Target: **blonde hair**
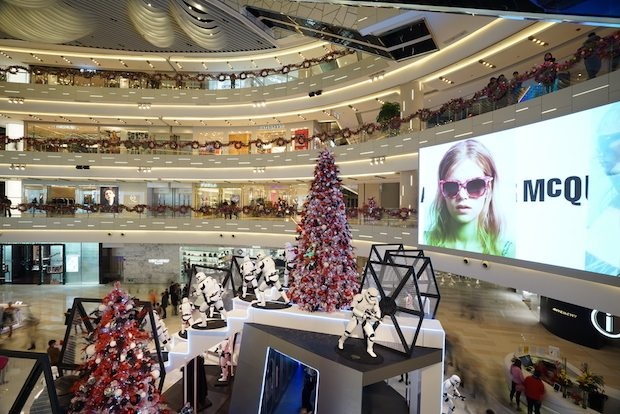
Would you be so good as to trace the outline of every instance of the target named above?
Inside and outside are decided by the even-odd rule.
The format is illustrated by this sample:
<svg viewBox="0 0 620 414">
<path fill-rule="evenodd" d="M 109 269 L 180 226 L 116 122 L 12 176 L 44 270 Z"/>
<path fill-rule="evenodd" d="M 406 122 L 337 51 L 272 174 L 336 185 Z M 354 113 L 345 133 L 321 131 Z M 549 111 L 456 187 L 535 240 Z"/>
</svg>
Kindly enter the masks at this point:
<svg viewBox="0 0 620 414">
<path fill-rule="evenodd" d="M 466 140 L 453 145 L 442 158 L 438 170 L 438 181 L 445 179 L 447 175 L 453 171 L 456 165 L 465 160 L 471 160 L 481 167 L 485 176 L 493 177 L 493 180 L 489 183 L 484 206 L 478 217 L 478 228 L 477 237 L 484 254 L 502 255 L 502 247 L 498 246 L 502 227 L 501 219 L 497 213 L 494 198 L 494 189 L 498 182 L 497 169 L 489 151 L 484 145 L 475 140 Z M 425 234 L 426 244 L 446 248 L 447 242 L 454 239 L 456 227 L 454 221 L 447 208 L 445 200 L 439 188 L 432 203 L 428 230 Z"/>
</svg>

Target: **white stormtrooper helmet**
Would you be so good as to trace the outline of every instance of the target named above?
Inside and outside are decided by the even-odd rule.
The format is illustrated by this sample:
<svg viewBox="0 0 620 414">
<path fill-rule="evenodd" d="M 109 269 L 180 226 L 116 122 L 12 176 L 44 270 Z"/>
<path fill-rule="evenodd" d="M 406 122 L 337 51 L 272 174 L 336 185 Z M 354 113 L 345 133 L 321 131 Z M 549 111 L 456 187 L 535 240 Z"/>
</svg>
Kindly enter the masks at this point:
<svg viewBox="0 0 620 414">
<path fill-rule="evenodd" d="M 366 290 L 366 298 L 369 302 L 373 302 L 376 301 L 377 297 L 379 296 L 379 292 L 376 288 L 372 287 Z"/>
<path fill-rule="evenodd" d="M 202 283 L 207 277 L 205 273 L 203 272 L 198 272 L 196 275 L 196 279 L 198 283 Z"/>
<path fill-rule="evenodd" d="M 459 386 L 461 381 L 460 377 L 456 375 L 452 375 L 449 380 L 451 384 L 455 386 Z"/>
<path fill-rule="evenodd" d="M 189 303 L 189 299 L 186 297 L 185 297 L 182 299 L 182 303 Z"/>
<path fill-rule="evenodd" d="M 264 260 L 266 256 L 263 252 L 259 252 L 261 253 L 258 253 L 256 257 L 256 261 L 259 262 L 263 260 L 263 258 Z"/>
</svg>

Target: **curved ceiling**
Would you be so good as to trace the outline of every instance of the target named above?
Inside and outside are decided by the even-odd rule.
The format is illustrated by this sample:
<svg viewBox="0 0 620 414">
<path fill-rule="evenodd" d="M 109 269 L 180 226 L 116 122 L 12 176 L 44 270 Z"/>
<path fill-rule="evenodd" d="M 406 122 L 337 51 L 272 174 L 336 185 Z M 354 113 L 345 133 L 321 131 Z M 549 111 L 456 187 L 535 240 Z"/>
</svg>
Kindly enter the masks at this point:
<svg viewBox="0 0 620 414">
<path fill-rule="evenodd" d="M 236 2 L 228 2 L 197 0 L 140 0 L 118 1 L 64 0 L 1 0 L 0 5 L 0 37 L 45 43 L 138 52 L 199 53 L 222 52 L 244 52 L 269 50 L 276 47 L 275 39 L 260 29 L 249 19 L 231 7 Z"/>
</svg>

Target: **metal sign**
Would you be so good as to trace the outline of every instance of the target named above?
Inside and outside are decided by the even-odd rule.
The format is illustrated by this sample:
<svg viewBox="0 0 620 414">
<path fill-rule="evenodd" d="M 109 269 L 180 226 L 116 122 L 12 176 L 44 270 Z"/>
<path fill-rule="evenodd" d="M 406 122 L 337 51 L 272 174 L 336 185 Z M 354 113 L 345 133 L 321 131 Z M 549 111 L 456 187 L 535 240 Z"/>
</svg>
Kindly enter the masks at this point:
<svg viewBox="0 0 620 414">
<path fill-rule="evenodd" d="M 601 312 L 597 310 L 592 310 L 591 315 L 591 320 L 592 324 L 596 330 L 606 337 L 616 339 L 620 338 L 620 326 L 617 327 L 615 323 L 615 316 L 609 313 Z"/>
</svg>

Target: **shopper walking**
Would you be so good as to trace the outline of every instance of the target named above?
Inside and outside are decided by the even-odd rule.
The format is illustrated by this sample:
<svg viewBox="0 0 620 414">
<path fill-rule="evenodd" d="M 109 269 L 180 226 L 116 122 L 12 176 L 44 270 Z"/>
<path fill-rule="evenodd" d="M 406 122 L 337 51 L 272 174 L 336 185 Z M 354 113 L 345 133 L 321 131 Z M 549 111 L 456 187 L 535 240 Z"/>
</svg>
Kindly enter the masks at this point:
<svg viewBox="0 0 620 414">
<path fill-rule="evenodd" d="M 172 307 L 172 310 L 174 315 L 178 315 L 178 307 L 180 303 L 180 293 L 181 295 L 179 283 L 173 282 L 172 282 L 169 287 L 168 292 L 169 290 L 169 295 Z"/>
<path fill-rule="evenodd" d="M 169 305 L 169 294 L 167 290 L 164 290 L 161 294 L 161 305 L 162 313 L 161 317 L 162 319 L 166 319 L 167 315 L 167 308 Z"/>
<path fill-rule="evenodd" d="M 13 329 L 13 325 L 15 322 L 15 313 L 16 309 L 13 305 L 13 302 L 8 302 L 8 306 L 3 310 L 2 321 L 3 327 L 8 327 L 8 338 L 12 338 Z M 2 331 L 0 328 L 0 332 Z"/>
<path fill-rule="evenodd" d="M 532 376 L 528 376 L 524 381 L 524 389 L 527 401 L 528 414 L 540 414 L 540 410 L 545 392 L 544 384 L 540 378 L 540 372 L 537 370 L 535 370 Z"/>
<path fill-rule="evenodd" d="M 12 202 L 11 201 L 5 194 L 0 201 L 4 210 L 4 216 L 6 217 L 10 217 L 12 216 L 11 209 Z"/>
<path fill-rule="evenodd" d="M 510 368 L 510 374 L 512 382 L 510 394 L 510 404 L 512 407 L 513 399 L 516 395 L 516 410 L 521 412 L 520 405 L 520 398 L 521 394 L 524 390 L 524 378 L 521 367 L 522 364 L 520 359 L 516 358 Z"/>
<path fill-rule="evenodd" d="M 39 318 L 35 317 L 29 306 L 26 311 L 27 313 L 24 319 L 23 323 L 27 333 L 28 350 L 32 350 L 36 349 L 36 339 L 38 335 Z"/>
</svg>

